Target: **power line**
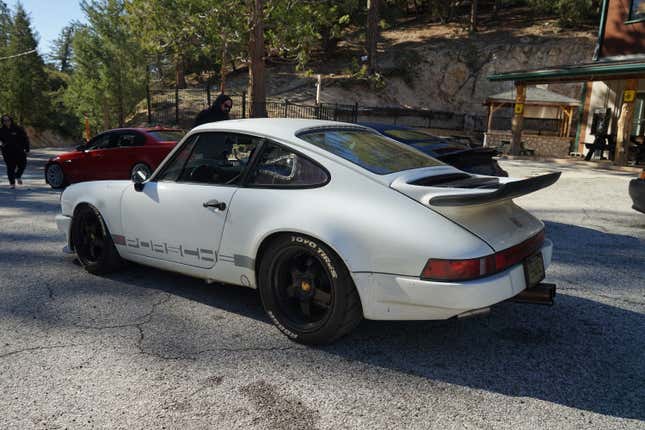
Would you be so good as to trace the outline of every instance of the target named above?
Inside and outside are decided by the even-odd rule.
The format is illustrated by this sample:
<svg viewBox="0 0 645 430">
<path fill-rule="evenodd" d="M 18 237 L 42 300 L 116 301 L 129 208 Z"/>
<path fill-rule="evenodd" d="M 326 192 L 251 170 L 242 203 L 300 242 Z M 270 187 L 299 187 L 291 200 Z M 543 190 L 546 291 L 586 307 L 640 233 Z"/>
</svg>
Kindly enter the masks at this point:
<svg viewBox="0 0 645 430">
<path fill-rule="evenodd" d="M 32 49 L 32 50 L 17 54 L 5 57 L 0 57 L 0 61 L 5 60 L 11 59 L 27 55 L 37 52 L 37 49 Z"/>
</svg>

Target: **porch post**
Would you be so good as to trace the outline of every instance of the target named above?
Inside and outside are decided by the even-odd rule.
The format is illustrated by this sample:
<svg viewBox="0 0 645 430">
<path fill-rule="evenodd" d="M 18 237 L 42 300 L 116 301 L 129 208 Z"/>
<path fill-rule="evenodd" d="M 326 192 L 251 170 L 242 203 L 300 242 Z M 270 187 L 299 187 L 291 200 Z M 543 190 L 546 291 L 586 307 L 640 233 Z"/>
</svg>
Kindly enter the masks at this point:
<svg viewBox="0 0 645 430">
<path fill-rule="evenodd" d="M 579 119 L 575 144 L 577 145 L 578 151 L 580 154 L 584 154 L 586 134 L 587 126 L 591 103 L 591 99 L 593 91 L 593 81 L 587 81 L 583 89 L 583 93 L 582 97 L 583 103 L 583 107 L 579 114 Z"/>
<path fill-rule="evenodd" d="M 630 144 L 630 138 L 633 120 L 635 95 L 638 87 L 638 81 L 635 79 L 628 79 L 626 82 L 625 89 L 622 96 L 622 102 L 619 120 L 618 119 L 617 138 L 615 153 L 614 164 L 619 165 L 625 165 L 627 162 Z"/>
<path fill-rule="evenodd" d="M 524 107 L 526 99 L 526 84 L 523 82 L 515 82 L 516 96 L 514 107 L 514 112 L 512 120 L 512 139 L 510 151 L 511 156 L 520 154 L 524 115 Z"/>
</svg>

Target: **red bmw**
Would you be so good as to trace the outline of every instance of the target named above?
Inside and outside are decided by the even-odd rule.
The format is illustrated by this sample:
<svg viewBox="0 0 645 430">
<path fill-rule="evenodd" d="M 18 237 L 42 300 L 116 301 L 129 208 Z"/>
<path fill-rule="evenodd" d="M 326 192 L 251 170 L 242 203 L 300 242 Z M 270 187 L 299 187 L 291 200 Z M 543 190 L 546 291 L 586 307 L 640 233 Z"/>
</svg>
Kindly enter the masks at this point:
<svg viewBox="0 0 645 430">
<path fill-rule="evenodd" d="M 184 134 L 182 130 L 166 128 L 129 128 L 109 130 L 96 136 L 87 143 L 76 148 L 76 151 L 61 154 L 49 160 L 45 167 L 45 180 L 53 188 L 61 188 L 74 183 L 95 180 L 130 179 L 138 172 L 142 172 L 147 178 L 152 173 Z"/>
</svg>

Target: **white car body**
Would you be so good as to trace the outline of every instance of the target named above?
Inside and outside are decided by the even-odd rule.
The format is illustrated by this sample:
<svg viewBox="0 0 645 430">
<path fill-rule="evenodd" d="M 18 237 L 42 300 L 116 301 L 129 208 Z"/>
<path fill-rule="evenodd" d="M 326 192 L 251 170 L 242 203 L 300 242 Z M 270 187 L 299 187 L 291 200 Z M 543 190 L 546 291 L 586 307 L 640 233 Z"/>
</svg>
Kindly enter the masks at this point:
<svg viewBox="0 0 645 430">
<path fill-rule="evenodd" d="M 463 173 L 447 164 L 383 175 L 378 175 L 297 137 L 302 130 L 311 128 L 362 127 L 328 121 L 277 119 L 228 120 L 202 125 L 189 132 L 154 173 L 141 192 L 137 192 L 130 181 L 100 181 L 75 184 L 65 190 L 61 198 L 62 212 L 55 220 L 70 243 L 70 229 L 75 208 L 83 202 L 99 210 L 123 259 L 216 282 L 256 287 L 257 253 L 266 239 L 277 233 L 304 234 L 325 243 L 337 253 L 349 271 L 359 294 L 364 318 L 378 320 L 414 320 L 445 319 L 495 304 L 515 296 L 527 288 L 523 264 L 518 264 L 494 275 L 463 282 L 440 282 L 421 279 L 420 275 L 429 258 L 448 259 L 478 258 L 516 245 L 542 231 L 544 224 L 507 198 L 484 204 L 455 207 L 433 206 L 427 202 L 436 196 L 493 192 L 489 190 L 471 190 L 410 185 L 409 181 L 427 176 Z M 324 166 L 331 178 L 325 186 L 306 189 L 277 189 L 191 184 L 172 182 L 155 182 L 155 176 L 192 135 L 204 132 L 226 132 L 246 134 L 270 139 Z M 551 263 L 552 243 L 545 239 L 541 251 L 545 269 Z M 202 204 L 213 199 L 226 203 L 226 210 L 219 211 Z M 517 181 L 511 178 L 499 178 L 502 183 Z"/>
</svg>

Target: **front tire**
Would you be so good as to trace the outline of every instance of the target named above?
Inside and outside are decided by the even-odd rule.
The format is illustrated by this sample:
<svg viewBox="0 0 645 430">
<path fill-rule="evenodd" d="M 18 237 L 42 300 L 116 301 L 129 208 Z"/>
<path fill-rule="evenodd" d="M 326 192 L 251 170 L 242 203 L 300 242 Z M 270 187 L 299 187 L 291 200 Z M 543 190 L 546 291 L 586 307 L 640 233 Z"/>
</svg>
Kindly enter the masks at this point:
<svg viewBox="0 0 645 430">
<path fill-rule="evenodd" d="M 319 241 L 303 235 L 291 234 L 278 237 L 269 244 L 261 258 L 258 273 L 258 286 L 264 309 L 277 327 L 286 335 L 297 342 L 305 344 L 325 344 L 333 342 L 351 331 L 359 324 L 363 317 L 360 298 L 348 270 L 340 258 L 327 246 Z"/>
<path fill-rule="evenodd" d="M 48 184 L 54 189 L 59 189 L 64 187 L 66 182 L 64 172 L 61 166 L 57 163 L 47 164 L 45 171 L 45 179 Z"/>
<path fill-rule="evenodd" d="M 77 209 L 73 217 L 72 232 L 72 243 L 82 266 L 90 273 L 97 275 L 103 275 L 114 271 L 121 267 L 123 262 L 118 253 L 106 225 L 98 210 L 89 205 L 85 205 Z"/>
</svg>

